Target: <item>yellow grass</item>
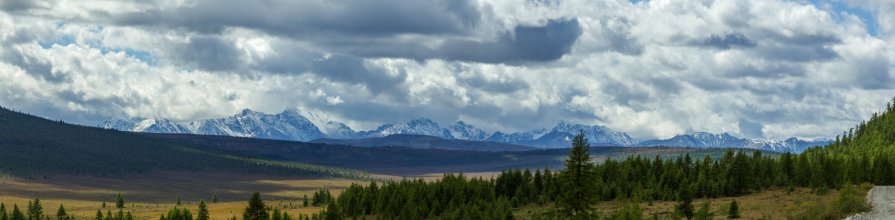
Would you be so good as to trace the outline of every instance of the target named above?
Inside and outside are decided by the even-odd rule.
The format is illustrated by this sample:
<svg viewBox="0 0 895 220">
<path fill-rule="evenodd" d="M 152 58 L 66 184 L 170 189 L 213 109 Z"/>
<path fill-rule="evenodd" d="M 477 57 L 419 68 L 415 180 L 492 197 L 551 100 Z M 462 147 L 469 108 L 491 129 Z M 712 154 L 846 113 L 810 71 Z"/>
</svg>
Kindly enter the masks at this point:
<svg viewBox="0 0 895 220">
<path fill-rule="evenodd" d="M 801 188 L 791 192 L 783 190 L 770 190 L 743 196 L 708 199 L 697 199 L 693 201 L 694 210 L 698 210 L 704 201 L 710 201 L 710 208 L 716 219 L 726 219 L 728 206 L 732 200 L 736 199 L 739 205 L 741 219 L 760 219 L 764 218 L 775 219 L 786 219 L 791 216 L 795 216 L 813 207 L 820 206 L 830 206 L 837 199 L 838 191 L 831 191 L 822 195 L 813 194 L 810 189 Z M 640 203 L 644 218 L 649 219 L 654 213 L 659 215 L 660 219 L 667 219 L 673 215 L 675 207 L 678 203 L 674 201 L 656 201 L 651 204 L 647 202 Z M 601 216 L 607 216 L 627 204 L 623 201 L 609 201 L 607 202 L 600 202 L 597 206 Z M 529 206 L 516 211 L 516 216 L 526 220 L 533 212 L 542 212 L 550 208 L 547 206 Z"/>
<path fill-rule="evenodd" d="M 30 180 L 10 178 L 0 178 L 0 202 L 6 205 L 7 211 L 11 211 L 15 203 L 24 212 L 30 199 L 40 198 L 45 214 L 53 218 L 60 204 L 64 204 L 67 213 L 79 219 L 92 219 L 105 201 L 107 207 L 102 210 L 104 216 L 108 212 L 117 213 L 114 202 L 117 194 L 122 192 L 126 203 L 125 212 L 129 211 L 138 219 L 158 219 L 160 215 L 175 207 L 177 198 L 181 198 L 181 207 L 189 208 L 195 217 L 197 213 L 199 200 L 206 199 L 212 219 L 228 219 L 235 215 L 240 218 L 249 198 L 254 191 L 260 191 L 266 204 L 286 211 L 293 217 L 299 213 L 308 214 L 320 212 L 321 208 L 315 207 L 302 207 L 302 199 L 304 195 L 312 196 L 314 192 L 322 188 L 328 188 L 335 197 L 345 188 L 354 183 L 367 184 L 356 180 L 334 179 L 266 178 L 259 176 L 204 175 L 203 178 L 169 177 L 176 174 L 166 173 L 164 179 L 157 176 L 144 176 L 133 178 L 83 178 L 79 177 Z M 220 202 L 212 204 L 211 199 L 213 194 L 218 194 Z"/>
</svg>

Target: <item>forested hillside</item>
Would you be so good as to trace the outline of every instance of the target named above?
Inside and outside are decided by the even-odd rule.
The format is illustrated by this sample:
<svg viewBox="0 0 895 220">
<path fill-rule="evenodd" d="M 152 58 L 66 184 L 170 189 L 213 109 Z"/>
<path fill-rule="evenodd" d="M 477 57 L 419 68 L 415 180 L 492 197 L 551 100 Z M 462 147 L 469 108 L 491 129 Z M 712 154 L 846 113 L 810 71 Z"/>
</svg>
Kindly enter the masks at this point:
<svg viewBox="0 0 895 220">
<path fill-rule="evenodd" d="M 189 144 L 179 143 L 132 133 L 73 125 L 41 118 L 0 108 L 0 165 L 0 173 L 8 175 L 35 177 L 50 175 L 80 175 L 115 176 L 144 173 L 151 171 L 211 171 L 276 173 L 306 176 L 324 176 L 332 173 L 324 168 L 294 164 L 281 164 L 255 160 L 208 150 L 201 150 Z"/>
<path fill-rule="evenodd" d="M 868 207 L 862 203 L 863 199 L 855 192 L 854 185 L 865 182 L 880 185 L 890 185 L 895 183 L 892 172 L 895 159 L 895 115 L 892 101 L 883 113 L 873 115 L 870 120 L 847 132 L 826 148 L 813 148 L 801 154 L 784 153 L 778 156 L 768 156 L 758 152 L 747 153 L 730 150 L 721 158 L 692 158 L 688 155 L 675 158 L 646 158 L 635 156 L 620 161 L 610 160 L 595 164 L 584 162 L 592 160 L 587 156 L 589 149 L 583 134 L 579 134 L 566 162 L 566 169 L 555 172 L 548 170 L 515 170 L 503 172 L 493 182 L 450 175 L 437 182 L 407 181 L 387 183 L 381 187 L 374 184 L 367 186 L 353 186 L 340 195 L 326 210 L 342 217 L 374 215 L 390 218 L 423 216 L 432 217 L 439 216 L 450 219 L 465 217 L 493 219 L 512 219 L 511 210 L 531 204 L 552 205 L 558 208 L 544 213 L 536 213 L 535 217 L 553 219 L 593 219 L 600 210 L 593 210 L 594 200 L 608 201 L 612 200 L 635 201 L 632 205 L 609 215 L 627 219 L 641 219 L 643 214 L 638 206 L 639 201 L 670 200 L 680 202 L 672 216 L 692 218 L 694 214 L 693 199 L 744 195 L 770 189 L 791 189 L 804 186 L 821 195 L 831 189 L 844 189 L 834 207 L 808 210 L 796 219 L 842 219 L 850 213 L 866 211 Z"/>
</svg>

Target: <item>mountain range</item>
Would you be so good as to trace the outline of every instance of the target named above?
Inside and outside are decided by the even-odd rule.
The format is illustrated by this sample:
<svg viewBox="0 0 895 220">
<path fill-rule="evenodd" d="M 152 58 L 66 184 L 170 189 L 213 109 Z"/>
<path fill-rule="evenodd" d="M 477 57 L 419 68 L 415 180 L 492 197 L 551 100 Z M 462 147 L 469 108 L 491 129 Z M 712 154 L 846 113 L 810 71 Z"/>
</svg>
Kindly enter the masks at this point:
<svg viewBox="0 0 895 220">
<path fill-rule="evenodd" d="M 446 140 L 457 140 L 487 143 L 500 143 L 541 148 L 564 148 L 571 145 L 571 140 L 578 131 L 583 131 L 592 146 L 664 146 L 706 148 L 719 148 L 726 147 L 755 149 L 782 152 L 800 152 L 810 147 L 827 145 L 830 141 L 823 139 L 809 141 L 792 138 L 784 140 L 770 140 L 739 138 L 726 133 L 716 134 L 701 132 L 678 135 L 668 139 L 637 141 L 624 132 L 616 131 L 604 126 L 574 124 L 561 121 L 551 128 L 543 128 L 522 132 L 506 133 L 497 131 L 489 135 L 484 131 L 463 121 L 459 121 L 445 128 L 430 119 L 420 118 L 402 122 L 382 125 L 373 130 L 363 131 L 356 131 L 343 123 L 330 119 L 325 114 L 298 109 L 290 109 L 278 114 L 268 114 L 245 109 L 239 113 L 229 117 L 196 121 L 183 123 L 161 118 L 140 119 L 136 120 L 117 119 L 107 120 L 98 125 L 103 128 L 126 131 L 154 133 L 195 134 L 246 137 L 307 142 L 322 139 L 329 143 L 377 143 L 377 145 L 404 146 L 411 142 L 394 137 L 384 138 L 394 135 L 422 135 L 435 137 Z M 423 140 L 415 136 L 403 136 L 419 140 Z M 367 139 L 364 141 L 336 141 L 341 140 L 356 140 Z M 431 144 L 433 140 L 426 139 Z M 471 142 L 462 142 L 467 145 Z"/>
</svg>

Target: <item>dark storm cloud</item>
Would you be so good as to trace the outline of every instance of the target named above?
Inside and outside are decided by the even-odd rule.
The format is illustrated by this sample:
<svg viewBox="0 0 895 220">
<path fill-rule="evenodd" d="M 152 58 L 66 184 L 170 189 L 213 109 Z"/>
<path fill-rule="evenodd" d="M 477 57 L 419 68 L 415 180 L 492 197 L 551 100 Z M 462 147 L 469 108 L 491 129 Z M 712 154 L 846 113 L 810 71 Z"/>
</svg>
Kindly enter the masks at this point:
<svg viewBox="0 0 895 220">
<path fill-rule="evenodd" d="M 893 72 L 889 61 L 882 57 L 874 57 L 860 60 L 855 60 L 853 64 L 855 72 L 852 74 L 861 87 L 865 89 L 890 89 L 895 88 L 895 72 Z"/>
<path fill-rule="evenodd" d="M 403 84 L 407 75 L 403 71 L 394 76 L 390 75 L 383 69 L 365 65 L 363 59 L 351 56 L 334 55 L 321 60 L 317 60 L 312 63 L 311 71 L 320 76 L 334 81 L 353 84 L 362 84 L 370 91 L 377 94 L 385 92 L 396 98 L 402 99 L 407 96 Z"/>
<path fill-rule="evenodd" d="M 239 53 L 231 42 L 225 41 L 215 36 L 197 36 L 190 38 L 188 42 L 173 49 L 176 49 L 172 54 L 175 62 L 186 62 L 197 68 L 214 71 L 229 70 L 236 68 L 241 61 L 239 58 Z"/>
<path fill-rule="evenodd" d="M 116 23 L 126 25 L 152 25 L 182 28 L 204 32 L 219 32 L 229 27 L 242 27 L 295 38 L 302 38 L 306 35 L 329 34 L 386 35 L 410 33 L 419 34 L 455 34 L 464 32 L 479 22 L 481 14 L 471 1 L 463 0 L 388 0 L 384 1 L 370 0 L 297 1 L 274 0 L 262 1 L 222 0 L 201 0 L 189 6 L 172 9 L 157 8 L 153 10 L 115 15 L 110 18 Z"/>
<path fill-rule="evenodd" d="M 8 11 L 12 12 L 24 10 L 37 7 L 36 1 L 30 0 L 2 0 L 4 1 L 0 1 L 0 8 L 4 11 Z"/>
<path fill-rule="evenodd" d="M 694 45 L 706 47 L 710 47 L 722 49 L 729 49 L 732 47 L 752 47 L 756 46 L 755 43 L 743 35 L 739 33 L 729 33 L 731 34 L 719 35 L 711 35 L 710 37 L 698 41 L 693 43 Z"/>
<path fill-rule="evenodd" d="M 454 40 L 446 42 L 440 49 L 438 56 L 448 60 L 475 61 L 473 62 L 496 63 L 531 61 L 548 61 L 555 60 L 570 52 L 572 47 L 582 32 L 577 19 L 568 20 L 552 20 L 543 26 L 517 26 L 512 34 L 508 33 L 501 36 L 497 41 L 489 42 L 484 42 L 469 40 Z"/>
</svg>

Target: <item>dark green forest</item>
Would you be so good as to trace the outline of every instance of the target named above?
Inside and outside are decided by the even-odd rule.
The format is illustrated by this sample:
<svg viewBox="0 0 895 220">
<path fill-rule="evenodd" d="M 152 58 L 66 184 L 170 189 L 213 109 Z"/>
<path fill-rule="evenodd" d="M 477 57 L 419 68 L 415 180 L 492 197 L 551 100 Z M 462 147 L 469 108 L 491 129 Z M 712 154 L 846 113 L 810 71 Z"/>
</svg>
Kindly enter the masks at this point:
<svg viewBox="0 0 895 220">
<path fill-rule="evenodd" d="M 509 170 L 490 180 L 448 174 L 438 181 L 406 180 L 381 184 L 371 183 L 366 186 L 354 185 L 343 192 L 329 207 L 324 215 L 342 218 L 355 218 L 372 215 L 384 219 L 442 218 L 447 219 L 513 219 L 512 210 L 529 204 L 554 204 L 556 209 L 535 217 L 569 219 L 593 219 L 599 210 L 588 210 L 594 200 L 613 200 L 646 201 L 662 200 L 681 201 L 679 209 L 681 216 L 690 219 L 694 214 L 692 199 L 743 195 L 773 188 L 791 190 L 795 187 L 805 187 L 821 193 L 834 189 L 854 190 L 853 185 L 861 183 L 888 185 L 894 184 L 893 174 L 895 155 L 895 113 L 892 101 L 882 113 L 875 114 L 868 120 L 839 136 L 830 146 L 813 148 L 801 154 L 765 155 L 758 151 L 749 153 L 729 149 L 724 156 L 717 160 L 709 157 L 693 158 L 688 155 L 669 159 L 634 156 L 621 160 L 607 160 L 598 164 L 581 162 L 590 160 L 586 140 L 581 143 L 576 141 L 566 162 L 566 169 L 558 172 L 549 170 Z M 843 212 L 863 211 L 867 206 L 848 206 Z"/>
</svg>

